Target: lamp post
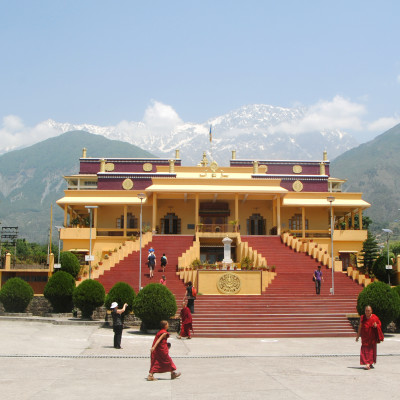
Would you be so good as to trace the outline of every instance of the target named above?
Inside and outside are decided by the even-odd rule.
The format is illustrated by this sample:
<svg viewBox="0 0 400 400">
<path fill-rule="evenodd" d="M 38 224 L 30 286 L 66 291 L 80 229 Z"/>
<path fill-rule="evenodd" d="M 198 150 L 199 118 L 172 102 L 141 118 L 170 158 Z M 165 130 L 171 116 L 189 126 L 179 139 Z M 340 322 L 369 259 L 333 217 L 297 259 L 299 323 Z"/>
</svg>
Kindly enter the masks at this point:
<svg viewBox="0 0 400 400">
<path fill-rule="evenodd" d="M 388 272 L 388 281 L 390 287 L 390 271 L 391 267 L 389 259 L 389 238 L 391 233 L 392 235 L 393 231 L 389 229 L 383 229 L 381 230 L 387 234 L 387 263 L 386 268 Z"/>
<path fill-rule="evenodd" d="M 92 253 L 92 210 L 98 208 L 98 206 L 85 206 L 85 208 L 89 210 L 89 214 L 90 220 L 89 224 L 90 226 L 90 231 L 89 258 L 88 257 L 89 263 L 89 279 L 91 279 L 92 261 L 93 258 Z"/>
<path fill-rule="evenodd" d="M 331 253 L 332 273 L 332 280 L 331 295 L 334 295 L 334 266 L 335 262 L 334 259 L 334 252 L 333 237 L 334 231 L 333 210 L 333 202 L 335 201 L 335 197 L 333 196 L 329 196 L 328 195 L 327 200 L 330 204 L 330 215 L 331 245 Z"/>
<path fill-rule="evenodd" d="M 64 226 L 55 226 L 55 227 L 58 231 L 58 237 L 59 235 L 58 242 L 58 255 L 57 264 L 57 268 L 61 268 L 60 261 L 60 232 L 63 227 Z"/>
<path fill-rule="evenodd" d="M 139 228 L 140 238 L 140 242 L 139 269 L 139 292 L 141 289 L 141 282 L 142 262 L 142 207 L 143 201 L 146 197 L 147 196 L 143 193 L 139 193 L 137 196 L 140 200 L 140 223 Z"/>
</svg>

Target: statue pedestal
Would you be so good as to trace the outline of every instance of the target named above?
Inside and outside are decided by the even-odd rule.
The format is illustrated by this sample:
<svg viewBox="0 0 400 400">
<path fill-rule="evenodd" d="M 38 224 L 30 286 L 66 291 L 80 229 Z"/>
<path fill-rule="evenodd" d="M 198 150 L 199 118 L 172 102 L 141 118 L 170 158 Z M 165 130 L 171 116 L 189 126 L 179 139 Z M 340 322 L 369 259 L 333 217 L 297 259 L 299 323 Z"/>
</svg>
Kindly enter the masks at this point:
<svg viewBox="0 0 400 400">
<path fill-rule="evenodd" d="M 224 245 L 224 257 L 223 261 L 222 261 L 224 265 L 230 265 L 234 262 L 233 261 L 231 258 L 231 247 L 232 239 L 228 238 L 230 237 L 225 237 L 222 241 Z"/>
</svg>

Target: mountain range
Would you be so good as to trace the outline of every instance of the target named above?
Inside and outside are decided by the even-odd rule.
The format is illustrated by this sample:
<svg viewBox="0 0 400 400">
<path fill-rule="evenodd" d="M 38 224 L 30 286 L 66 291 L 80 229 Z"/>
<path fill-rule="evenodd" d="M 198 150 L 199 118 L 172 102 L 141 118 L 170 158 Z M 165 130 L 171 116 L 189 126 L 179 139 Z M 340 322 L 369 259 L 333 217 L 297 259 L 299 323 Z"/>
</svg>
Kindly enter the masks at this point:
<svg viewBox="0 0 400 400">
<path fill-rule="evenodd" d="M 343 188 L 348 191 L 364 193 L 363 198 L 372 204 L 370 209 L 365 213 L 374 221 L 373 227 L 375 231 L 379 231 L 383 228 L 391 228 L 396 234 L 400 234 L 400 210 L 400 187 L 399 182 L 400 160 L 400 124 L 399 124 L 368 142 L 360 145 L 344 153 L 336 158 L 331 164 L 331 175 L 348 179 Z"/>
<path fill-rule="evenodd" d="M 307 110 L 300 108 L 285 108 L 260 104 L 244 106 L 227 114 L 210 119 L 202 124 L 190 123 L 178 123 L 173 126 L 150 126 L 144 122 L 126 122 L 113 127 L 104 127 L 87 124 L 78 125 L 67 123 L 59 123 L 50 119 L 42 124 L 60 132 L 80 130 L 133 144 L 143 149 L 147 149 L 158 156 L 163 158 L 174 157 L 174 149 L 180 149 L 180 154 L 184 165 L 195 165 L 200 162 L 202 152 L 207 151 L 209 158 L 215 160 L 221 165 L 228 165 L 232 150 L 237 150 L 237 158 L 266 159 L 287 159 L 310 160 L 321 159 L 324 150 L 328 150 L 328 155 L 332 159 L 357 145 L 357 141 L 348 133 L 338 130 L 309 131 L 298 128 L 304 119 Z M 212 140 L 210 143 L 209 137 L 210 125 Z M 298 133 L 287 133 L 298 130 Z"/>
<path fill-rule="evenodd" d="M 63 196 L 63 192 L 67 187 L 63 176 L 79 173 L 79 159 L 82 155 L 82 148 L 86 146 L 88 157 L 101 157 L 106 155 L 110 157 L 154 157 L 154 155 L 133 145 L 109 139 L 81 131 L 72 131 L 44 141 L 23 149 L 9 152 L 0 156 L 0 219 L 2 226 L 18 226 L 20 235 L 30 241 L 43 243 L 47 241 L 50 222 L 50 205 Z M 59 206 L 54 206 L 54 225 L 62 225 L 63 214 Z"/>
</svg>

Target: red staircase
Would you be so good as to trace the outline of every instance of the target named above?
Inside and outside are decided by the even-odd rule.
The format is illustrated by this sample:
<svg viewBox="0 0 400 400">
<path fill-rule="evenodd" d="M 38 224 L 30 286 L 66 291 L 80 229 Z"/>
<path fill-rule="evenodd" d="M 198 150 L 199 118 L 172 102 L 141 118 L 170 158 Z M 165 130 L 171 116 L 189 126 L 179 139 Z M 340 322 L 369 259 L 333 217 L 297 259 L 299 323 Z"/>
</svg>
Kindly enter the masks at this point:
<svg viewBox="0 0 400 400">
<path fill-rule="evenodd" d="M 354 336 L 354 331 L 346 317 L 346 313 L 355 313 L 357 297 L 362 287 L 340 272 L 334 272 L 335 296 L 330 295 L 330 291 L 332 279 L 330 270 L 322 266 L 324 282 L 322 284 L 320 296 L 315 294 L 315 287 L 311 277 L 319 264 L 313 259 L 304 253 L 298 253 L 283 244 L 279 237 L 268 237 L 248 236 L 241 239 L 248 242 L 250 246 L 267 259 L 268 265 L 275 265 L 277 274 L 272 283 L 261 296 L 198 296 L 195 303 L 194 326 L 196 337 L 311 337 Z"/>
<path fill-rule="evenodd" d="M 167 286 L 177 298 L 179 303 L 184 296 L 185 292 L 185 288 L 182 282 L 176 274 L 178 258 L 192 246 L 193 242 L 193 236 L 177 235 L 158 235 L 153 237 L 152 241 L 142 248 L 142 266 L 141 283 L 143 287 L 150 283 L 158 283 L 163 275 L 160 260 L 161 256 L 165 253 L 168 259 L 168 263 L 165 272 L 167 282 Z M 139 287 L 139 251 L 135 251 L 126 257 L 114 266 L 111 270 L 107 271 L 97 279 L 104 287 L 107 293 L 115 283 L 122 281 L 130 284 L 138 293 Z M 148 251 L 153 246 L 157 260 L 153 279 L 149 279 L 149 271 L 147 264 Z"/>
</svg>

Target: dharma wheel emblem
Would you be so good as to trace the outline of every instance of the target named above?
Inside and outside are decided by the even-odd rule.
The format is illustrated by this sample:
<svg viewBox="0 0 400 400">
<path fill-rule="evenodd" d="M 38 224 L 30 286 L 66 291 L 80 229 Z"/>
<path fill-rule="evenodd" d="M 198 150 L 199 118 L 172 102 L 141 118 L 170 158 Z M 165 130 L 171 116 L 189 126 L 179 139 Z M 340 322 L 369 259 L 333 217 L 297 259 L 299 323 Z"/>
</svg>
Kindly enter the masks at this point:
<svg viewBox="0 0 400 400">
<path fill-rule="evenodd" d="M 124 180 L 122 184 L 123 189 L 127 190 L 131 190 L 133 188 L 134 184 L 132 180 L 128 178 Z"/>
<path fill-rule="evenodd" d="M 150 163 L 147 163 L 143 164 L 143 169 L 145 172 L 149 172 L 152 171 L 152 164 Z"/>
<path fill-rule="evenodd" d="M 114 171 L 115 167 L 113 163 L 106 163 L 105 166 L 105 171 L 110 172 Z"/>
<path fill-rule="evenodd" d="M 299 192 L 303 190 L 303 185 L 301 181 L 298 180 L 294 182 L 292 187 L 294 191 Z"/>
<path fill-rule="evenodd" d="M 219 280 L 217 282 L 217 287 L 220 292 L 224 294 L 235 294 L 239 292 L 241 288 L 241 283 L 240 279 L 238 275 L 233 273 L 225 273 L 225 274 L 221 276 Z"/>
<path fill-rule="evenodd" d="M 302 166 L 300 165 L 294 165 L 293 168 L 293 172 L 297 174 L 302 173 Z"/>
</svg>

